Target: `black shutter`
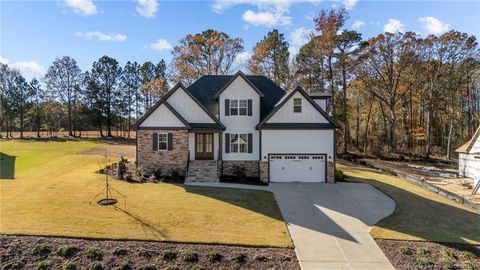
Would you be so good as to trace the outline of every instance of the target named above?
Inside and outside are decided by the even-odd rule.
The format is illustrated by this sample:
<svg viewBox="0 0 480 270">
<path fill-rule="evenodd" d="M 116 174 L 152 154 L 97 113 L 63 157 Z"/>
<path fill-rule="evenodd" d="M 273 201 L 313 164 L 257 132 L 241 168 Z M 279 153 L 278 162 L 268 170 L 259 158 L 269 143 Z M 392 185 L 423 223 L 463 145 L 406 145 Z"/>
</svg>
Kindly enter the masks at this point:
<svg viewBox="0 0 480 270">
<path fill-rule="evenodd" d="M 225 133 L 225 153 L 230 153 L 230 135 L 229 133 Z"/>
<path fill-rule="evenodd" d="M 252 133 L 248 133 L 248 153 L 252 153 L 253 151 L 253 135 Z"/>
<path fill-rule="evenodd" d="M 158 133 L 153 133 L 153 151 L 157 151 L 158 149 Z"/>
<path fill-rule="evenodd" d="M 168 133 L 168 149 L 169 151 L 173 150 L 173 135 L 172 133 Z"/>
<path fill-rule="evenodd" d="M 225 99 L 225 115 L 228 116 L 230 115 L 230 101 L 229 99 Z"/>
<path fill-rule="evenodd" d="M 252 116 L 252 99 L 248 99 L 248 116 Z"/>
</svg>

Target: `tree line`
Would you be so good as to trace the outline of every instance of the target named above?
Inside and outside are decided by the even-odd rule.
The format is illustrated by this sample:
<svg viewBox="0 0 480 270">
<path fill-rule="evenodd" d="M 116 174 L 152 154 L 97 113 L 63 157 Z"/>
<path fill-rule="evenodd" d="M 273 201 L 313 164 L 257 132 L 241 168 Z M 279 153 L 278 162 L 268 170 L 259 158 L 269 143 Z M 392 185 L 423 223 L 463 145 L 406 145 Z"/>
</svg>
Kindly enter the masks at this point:
<svg viewBox="0 0 480 270">
<path fill-rule="evenodd" d="M 270 31 L 254 47 L 245 65 L 240 64 L 238 58 L 244 51 L 243 40 L 223 32 L 211 29 L 195 34 L 186 35 L 171 51 L 173 58 L 168 67 L 163 59 L 158 64 L 129 62 L 122 68 L 114 58 L 104 56 L 93 63 L 91 70 L 82 72 L 73 58 L 66 56 L 55 60 L 43 78 L 27 82 L 20 73 L 4 64 L 0 65 L 0 128 L 10 136 L 12 131 L 35 130 L 67 130 L 71 136 L 81 136 L 82 131 L 96 129 L 104 136 L 111 136 L 112 127 L 123 130 L 128 137 L 133 123 L 169 90 L 169 83 L 182 82 L 187 85 L 204 75 L 228 75 L 243 67 L 251 74 L 267 76 L 288 91 L 299 85 L 309 92 L 326 92 L 332 95 L 330 112 L 339 125 L 337 145 L 340 152 L 356 151 L 364 154 L 399 153 L 414 153 L 428 157 L 432 154 L 442 154 L 449 158 L 454 148 L 471 136 L 480 122 L 480 50 L 475 36 L 453 30 L 440 35 L 421 36 L 415 32 L 382 33 L 364 40 L 362 33 L 344 28 L 349 16 L 345 9 L 321 10 L 314 20 L 315 28 L 306 44 L 301 47 L 296 55 L 290 55 L 289 46 L 284 35 L 277 30 Z"/>
</svg>

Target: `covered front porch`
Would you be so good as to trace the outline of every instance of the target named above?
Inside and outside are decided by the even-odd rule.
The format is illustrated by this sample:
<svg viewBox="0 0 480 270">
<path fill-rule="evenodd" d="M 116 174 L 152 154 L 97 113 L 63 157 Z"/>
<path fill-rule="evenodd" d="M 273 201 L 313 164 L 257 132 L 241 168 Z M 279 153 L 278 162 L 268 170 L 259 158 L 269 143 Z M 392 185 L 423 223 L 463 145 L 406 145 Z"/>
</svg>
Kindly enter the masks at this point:
<svg viewBox="0 0 480 270">
<path fill-rule="evenodd" d="M 222 130 L 212 124 L 210 128 L 208 124 L 192 124 L 192 128 L 189 130 L 188 139 L 189 161 L 198 160 L 212 160 L 216 161 L 221 160 L 221 136 Z"/>
</svg>

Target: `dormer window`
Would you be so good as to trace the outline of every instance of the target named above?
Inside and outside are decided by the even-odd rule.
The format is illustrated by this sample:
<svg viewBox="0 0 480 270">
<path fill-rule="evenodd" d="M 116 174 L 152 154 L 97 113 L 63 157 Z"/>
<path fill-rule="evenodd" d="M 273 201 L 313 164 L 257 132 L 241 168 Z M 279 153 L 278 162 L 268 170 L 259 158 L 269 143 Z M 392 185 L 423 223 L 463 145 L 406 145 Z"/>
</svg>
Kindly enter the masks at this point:
<svg viewBox="0 0 480 270">
<path fill-rule="evenodd" d="M 248 108 L 249 104 L 248 100 L 244 99 L 230 99 L 228 105 L 229 105 L 227 110 L 229 111 L 229 114 L 226 115 L 238 116 L 237 115 L 243 116 L 250 115 L 249 113 L 249 109 Z"/>
<path fill-rule="evenodd" d="M 302 99 L 300 98 L 294 98 L 293 101 L 293 112 L 296 113 L 301 113 L 302 111 Z"/>
</svg>

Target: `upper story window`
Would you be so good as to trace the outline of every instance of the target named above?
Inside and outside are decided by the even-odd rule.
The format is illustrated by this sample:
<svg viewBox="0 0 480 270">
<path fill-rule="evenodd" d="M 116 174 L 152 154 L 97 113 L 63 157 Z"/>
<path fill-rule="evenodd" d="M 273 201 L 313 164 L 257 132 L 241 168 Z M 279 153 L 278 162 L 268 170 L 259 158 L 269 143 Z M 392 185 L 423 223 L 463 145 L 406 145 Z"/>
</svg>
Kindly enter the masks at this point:
<svg viewBox="0 0 480 270">
<path fill-rule="evenodd" d="M 301 113 L 302 111 L 302 99 L 300 98 L 294 98 L 293 101 L 293 112 L 296 113 Z"/>
<path fill-rule="evenodd" d="M 168 134 L 166 133 L 159 133 L 158 136 L 158 150 L 168 150 Z"/>
<path fill-rule="evenodd" d="M 230 115 L 247 115 L 248 109 L 248 104 L 247 100 L 243 100 L 231 99 L 230 102 Z"/>
</svg>

